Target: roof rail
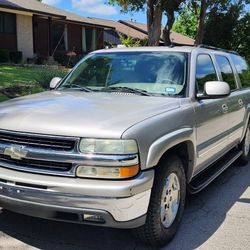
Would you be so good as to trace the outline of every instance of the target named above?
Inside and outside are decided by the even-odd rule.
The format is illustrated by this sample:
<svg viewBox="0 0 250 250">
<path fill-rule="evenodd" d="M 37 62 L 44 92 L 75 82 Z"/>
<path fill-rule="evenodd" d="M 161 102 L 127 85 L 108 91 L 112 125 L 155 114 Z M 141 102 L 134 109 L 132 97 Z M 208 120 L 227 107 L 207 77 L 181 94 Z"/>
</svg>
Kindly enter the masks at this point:
<svg viewBox="0 0 250 250">
<path fill-rule="evenodd" d="M 207 45 L 203 44 L 201 44 L 196 47 L 200 48 L 204 48 L 214 50 L 225 52 L 233 54 L 239 55 L 238 52 L 224 49 L 220 48 Z"/>
</svg>

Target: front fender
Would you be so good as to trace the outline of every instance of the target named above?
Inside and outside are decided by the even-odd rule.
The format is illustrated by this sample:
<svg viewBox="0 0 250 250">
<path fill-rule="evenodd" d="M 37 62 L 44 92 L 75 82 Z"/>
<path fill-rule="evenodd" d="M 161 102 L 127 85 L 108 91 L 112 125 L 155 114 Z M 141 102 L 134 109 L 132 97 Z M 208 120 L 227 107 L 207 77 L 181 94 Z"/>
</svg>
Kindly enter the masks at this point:
<svg viewBox="0 0 250 250">
<path fill-rule="evenodd" d="M 196 145 L 194 143 L 195 137 L 193 128 L 183 128 L 172 132 L 165 135 L 153 142 L 149 149 L 146 164 L 146 168 L 151 168 L 157 165 L 164 153 L 173 147 L 183 142 L 187 142 L 187 141 L 191 142 L 192 145 Z M 190 163 L 188 171 L 188 179 L 190 178 L 193 172 L 193 169 L 195 165 L 196 159 L 195 154 L 196 156 L 195 147 L 193 146 L 192 150 L 189 151 L 192 152 L 192 159 L 190 159 Z"/>
</svg>

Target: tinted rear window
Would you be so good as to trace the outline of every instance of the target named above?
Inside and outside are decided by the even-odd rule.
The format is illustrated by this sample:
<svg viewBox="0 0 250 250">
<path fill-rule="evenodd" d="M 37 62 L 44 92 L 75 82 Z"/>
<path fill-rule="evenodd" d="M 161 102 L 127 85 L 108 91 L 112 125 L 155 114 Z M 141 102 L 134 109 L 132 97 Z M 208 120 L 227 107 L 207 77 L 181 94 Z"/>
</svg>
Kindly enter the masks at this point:
<svg viewBox="0 0 250 250">
<path fill-rule="evenodd" d="M 246 62 L 243 58 L 237 55 L 231 55 L 233 61 L 236 67 L 237 72 L 241 81 L 241 83 L 243 88 L 247 88 L 250 87 L 250 71 L 249 67 Z"/>
</svg>

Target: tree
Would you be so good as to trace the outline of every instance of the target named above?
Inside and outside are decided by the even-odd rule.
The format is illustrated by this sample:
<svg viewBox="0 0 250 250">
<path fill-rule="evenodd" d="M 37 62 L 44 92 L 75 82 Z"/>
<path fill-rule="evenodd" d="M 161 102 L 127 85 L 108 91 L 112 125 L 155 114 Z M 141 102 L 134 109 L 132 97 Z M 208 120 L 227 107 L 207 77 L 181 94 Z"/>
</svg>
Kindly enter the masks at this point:
<svg viewBox="0 0 250 250">
<path fill-rule="evenodd" d="M 136 12 L 142 10 L 144 10 L 146 5 L 147 18 L 148 40 L 148 45 L 151 46 L 155 46 L 159 45 L 161 34 L 162 11 L 162 1 L 164 0 L 108 0 L 109 5 L 110 4 L 117 4 L 121 7 L 123 12 Z"/>
<path fill-rule="evenodd" d="M 173 26 L 173 31 L 195 39 L 197 32 L 199 19 L 199 10 L 197 10 L 195 11 L 192 7 L 192 6 L 189 2 L 183 9 L 183 10 L 177 18 Z M 198 11 L 198 13 L 196 12 L 197 11 Z"/>
<path fill-rule="evenodd" d="M 148 38 L 149 46 L 157 46 L 159 45 L 162 29 L 161 30 L 162 18 L 162 0 L 147 0 L 147 22 L 148 34 Z"/>
<path fill-rule="evenodd" d="M 247 59 L 247 60 L 250 65 L 250 45 L 249 47 L 250 41 L 250 13 L 247 13 L 239 20 L 233 32 L 232 41 L 232 49 L 237 51 L 238 52 Z M 248 72 L 249 76 L 248 80 L 249 78 L 250 80 L 250 72 Z"/>
<path fill-rule="evenodd" d="M 220 47 L 231 50 L 236 50 L 238 51 L 240 47 L 249 48 L 245 43 L 246 40 L 249 45 L 249 34 L 250 26 L 248 23 L 249 18 L 249 14 L 245 14 L 245 7 L 248 1 L 237 0 L 239 1 L 225 1 L 219 4 L 218 3 L 211 6 L 210 7 L 205 24 L 205 29 L 204 43 L 214 46 Z"/>
<path fill-rule="evenodd" d="M 205 18 L 208 5 L 209 0 L 201 0 L 200 9 L 199 22 L 198 29 L 195 41 L 195 45 L 197 45 L 202 44 L 204 35 L 204 30 Z"/>
<path fill-rule="evenodd" d="M 235 30 L 240 16 L 241 10 L 242 7 L 234 4 L 230 4 L 230 6 L 225 6 L 225 7 L 224 11 L 218 10 L 218 8 L 216 7 L 212 8 L 208 14 L 204 30 L 205 32 L 204 39 L 204 43 L 208 44 L 213 46 L 220 47 L 227 49 L 232 49 L 232 45 L 234 30 Z"/>
<path fill-rule="evenodd" d="M 180 12 L 183 3 L 187 1 L 180 0 L 176 0 L 172 1 L 168 0 L 164 0 L 166 1 L 163 1 L 162 9 L 164 13 L 167 17 L 167 22 L 163 30 L 163 35 L 164 43 L 166 46 L 171 45 L 172 42 L 170 38 L 171 31 L 173 27 L 175 20 L 175 16 L 176 12 Z"/>
<path fill-rule="evenodd" d="M 163 37 L 165 45 L 171 45 L 170 34 L 173 27 L 175 20 L 176 14 L 180 12 L 183 6 L 186 1 L 182 0 L 172 0 L 174 1 L 166 0 L 107 0 L 111 4 L 117 4 L 121 6 L 122 10 L 126 12 L 131 11 L 137 11 L 144 10 L 146 5 L 147 17 L 148 39 L 148 44 L 151 46 L 159 45 L 159 43 L 162 31 L 162 17 L 164 13 L 167 17 L 167 22 L 163 30 Z M 194 0 L 189 0 L 193 8 L 196 12 L 200 9 L 199 14 L 200 12 L 199 21 L 199 26 L 196 38 L 196 44 L 202 43 L 203 35 L 204 23 L 208 0 L 200 0 L 202 1 Z"/>
</svg>

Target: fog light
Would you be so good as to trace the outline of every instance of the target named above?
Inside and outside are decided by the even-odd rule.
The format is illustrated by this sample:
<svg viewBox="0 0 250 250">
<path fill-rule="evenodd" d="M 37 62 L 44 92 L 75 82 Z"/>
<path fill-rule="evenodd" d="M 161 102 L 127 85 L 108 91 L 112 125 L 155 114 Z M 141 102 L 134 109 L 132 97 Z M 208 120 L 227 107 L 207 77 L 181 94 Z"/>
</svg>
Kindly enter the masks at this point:
<svg viewBox="0 0 250 250">
<path fill-rule="evenodd" d="M 83 217 L 84 221 L 94 222 L 101 223 L 105 223 L 105 221 L 100 215 L 84 214 L 83 213 Z"/>
</svg>

